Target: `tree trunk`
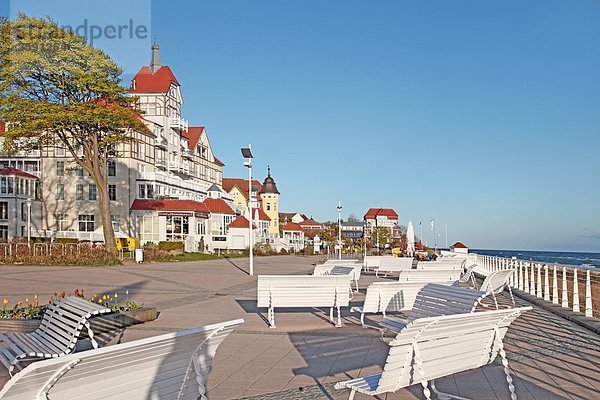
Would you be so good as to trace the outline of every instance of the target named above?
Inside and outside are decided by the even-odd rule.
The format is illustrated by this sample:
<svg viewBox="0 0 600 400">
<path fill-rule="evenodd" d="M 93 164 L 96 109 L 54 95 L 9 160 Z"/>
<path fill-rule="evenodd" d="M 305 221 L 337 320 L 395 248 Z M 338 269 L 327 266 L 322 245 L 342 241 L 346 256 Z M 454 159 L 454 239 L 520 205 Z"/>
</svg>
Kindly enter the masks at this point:
<svg viewBox="0 0 600 400">
<path fill-rule="evenodd" d="M 113 229 L 110 208 L 106 178 L 102 177 L 98 177 L 96 184 L 98 193 L 98 202 L 100 214 L 102 222 L 105 245 L 108 250 L 116 250 L 115 234 Z"/>
</svg>

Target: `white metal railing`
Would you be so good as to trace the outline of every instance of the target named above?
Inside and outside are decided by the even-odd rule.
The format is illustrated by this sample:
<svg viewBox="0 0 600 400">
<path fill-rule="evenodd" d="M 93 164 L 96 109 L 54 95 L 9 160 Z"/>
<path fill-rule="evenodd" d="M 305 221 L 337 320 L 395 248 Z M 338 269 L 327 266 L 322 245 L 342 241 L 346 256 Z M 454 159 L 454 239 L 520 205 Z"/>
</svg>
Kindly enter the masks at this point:
<svg viewBox="0 0 600 400">
<path fill-rule="evenodd" d="M 187 131 L 189 127 L 188 125 L 188 121 L 184 119 L 176 117 L 172 117 L 170 118 L 169 119 L 169 126 L 174 129 L 182 130 Z"/>
<path fill-rule="evenodd" d="M 476 270 L 484 274 L 503 269 L 513 269 L 513 274 L 509 282 L 510 286 L 528 293 L 533 296 L 546 300 L 565 308 L 570 308 L 575 312 L 584 312 L 586 317 L 600 317 L 600 272 L 587 268 L 575 267 L 532 261 L 475 254 L 469 254 L 468 260 L 477 264 Z"/>
</svg>

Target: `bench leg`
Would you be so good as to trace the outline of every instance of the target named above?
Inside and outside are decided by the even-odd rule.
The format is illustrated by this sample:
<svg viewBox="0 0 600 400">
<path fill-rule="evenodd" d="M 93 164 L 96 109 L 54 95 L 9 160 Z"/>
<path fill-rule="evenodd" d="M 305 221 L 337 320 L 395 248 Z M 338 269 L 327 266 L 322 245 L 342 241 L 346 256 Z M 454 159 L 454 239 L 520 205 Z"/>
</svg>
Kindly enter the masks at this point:
<svg viewBox="0 0 600 400">
<path fill-rule="evenodd" d="M 517 306 L 516 305 L 512 291 L 511 287 L 509 286 L 511 285 L 507 285 L 511 298 L 513 306 Z"/>
<path fill-rule="evenodd" d="M 354 396 L 356 392 L 355 390 L 351 390 L 351 392 L 349 396 L 348 400 L 353 400 L 354 398 Z"/>
<path fill-rule="evenodd" d="M 98 348 L 98 344 L 95 339 L 94 336 L 94 334 L 90 326 L 90 324 L 88 320 L 86 320 L 86 322 L 84 324 L 87 330 L 88 334 L 89 337 L 92 343 L 93 348 L 96 349 Z"/>
<path fill-rule="evenodd" d="M 329 316 L 330 322 L 335 325 L 334 319 L 333 316 L 333 307 L 330 308 Z"/>
<path fill-rule="evenodd" d="M 276 328 L 275 321 L 274 312 L 274 308 L 272 307 L 271 306 L 268 310 L 268 314 L 269 328 Z"/>
<path fill-rule="evenodd" d="M 337 322 L 336 327 L 342 327 L 341 318 L 340 308 L 338 305 L 337 310 Z"/>
</svg>

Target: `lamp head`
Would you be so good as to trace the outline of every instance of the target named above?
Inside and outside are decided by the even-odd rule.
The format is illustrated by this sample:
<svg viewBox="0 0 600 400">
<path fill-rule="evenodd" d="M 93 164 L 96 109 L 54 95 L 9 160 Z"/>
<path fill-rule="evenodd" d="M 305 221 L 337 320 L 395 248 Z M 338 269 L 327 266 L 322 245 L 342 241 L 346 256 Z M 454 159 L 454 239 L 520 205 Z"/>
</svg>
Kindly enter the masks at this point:
<svg viewBox="0 0 600 400">
<path fill-rule="evenodd" d="M 246 148 L 241 148 L 241 151 L 244 158 L 249 158 L 249 159 L 253 158 L 252 152 L 250 147 Z"/>
</svg>

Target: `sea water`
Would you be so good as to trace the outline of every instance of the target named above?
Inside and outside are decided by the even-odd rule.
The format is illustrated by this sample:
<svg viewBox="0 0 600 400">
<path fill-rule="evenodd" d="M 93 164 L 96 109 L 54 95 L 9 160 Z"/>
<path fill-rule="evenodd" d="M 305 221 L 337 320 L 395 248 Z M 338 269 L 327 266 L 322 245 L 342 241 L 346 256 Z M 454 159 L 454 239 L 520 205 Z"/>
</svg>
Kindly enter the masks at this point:
<svg viewBox="0 0 600 400">
<path fill-rule="evenodd" d="M 506 258 L 510 258 L 515 257 L 522 260 L 531 260 L 535 262 L 539 262 L 564 265 L 600 269 L 600 253 L 578 252 L 537 251 L 515 250 L 487 250 L 483 249 L 479 250 L 469 249 L 469 251 L 477 254 L 494 256 Z"/>
</svg>

